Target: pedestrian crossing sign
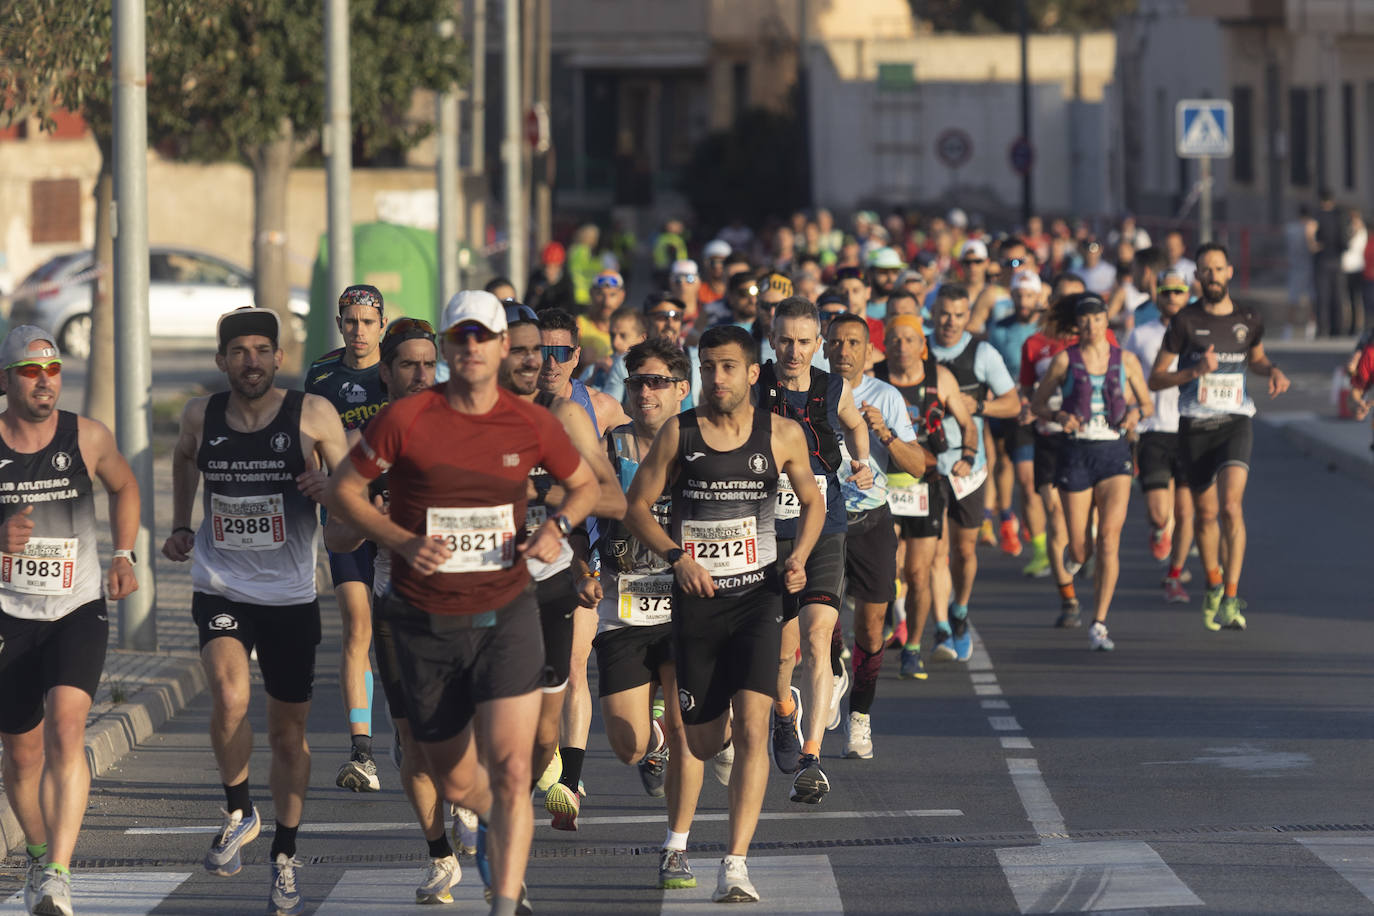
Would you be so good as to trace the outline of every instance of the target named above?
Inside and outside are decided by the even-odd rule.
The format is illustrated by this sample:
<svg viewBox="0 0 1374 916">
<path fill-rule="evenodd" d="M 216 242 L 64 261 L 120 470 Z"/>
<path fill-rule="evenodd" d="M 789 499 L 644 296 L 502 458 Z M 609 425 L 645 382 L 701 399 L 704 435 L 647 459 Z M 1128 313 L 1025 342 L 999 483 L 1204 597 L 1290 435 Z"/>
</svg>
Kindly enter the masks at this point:
<svg viewBox="0 0 1374 916">
<path fill-rule="evenodd" d="M 1176 138 L 1177 155 L 1186 158 L 1213 157 L 1231 157 L 1233 149 L 1233 123 L 1232 106 L 1229 101 L 1210 99 L 1179 100 L 1176 106 Z"/>
</svg>

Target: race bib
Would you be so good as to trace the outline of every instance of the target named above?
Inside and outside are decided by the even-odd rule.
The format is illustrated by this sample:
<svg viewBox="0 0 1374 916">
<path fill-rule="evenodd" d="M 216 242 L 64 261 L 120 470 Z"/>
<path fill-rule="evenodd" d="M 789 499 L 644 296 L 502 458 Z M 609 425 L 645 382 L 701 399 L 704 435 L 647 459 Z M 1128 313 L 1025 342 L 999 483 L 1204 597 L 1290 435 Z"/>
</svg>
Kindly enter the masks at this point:
<svg viewBox="0 0 1374 916">
<path fill-rule="evenodd" d="M 64 595 L 72 592 L 79 539 L 44 538 L 30 537 L 22 554 L 0 553 L 0 585 L 21 593 L 40 596 Z"/>
<path fill-rule="evenodd" d="M 618 618 L 631 626 L 652 626 L 669 622 L 671 614 L 671 594 L 674 577 L 671 573 L 650 575 L 621 575 L 618 579 Z"/>
<path fill-rule="evenodd" d="M 1083 425 L 1075 434 L 1075 438 L 1082 440 L 1105 441 L 1115 440 L 1121 438 L 1121 432 L 1111 427 L 1104 414 L 1094 414 L 1087 424 Z"/>
<path fill-rule="evenodd" d="M 284 509 L 284 497 L 280 493 L 235 497 L 211 494 L 211 532 L 214 545 L 225 550 L 246 551 L 272 550 L 281 547 L 286 541 Z"/>
<path fill-rule="evenodd" d="M 548 519 L 548 511 L 546 505 L 535 505 L 531 504 L 527 506 L 527 511 L 525 519 L 525 528 L 527 535 L 531 535 Z"/>
<path fill-rule="evenodd" d="M 706 521 L 683 521 L 683 548 L 713 576 L 728 576 L 749 572 L 759 567 L 757 535 L 757 519 L 753 516 L 734 520 Z"/>
<path fill-rule="evenodd" d="M 1245 396 L 1244 375 L 1237 373 L 1208 373 L 1197 379 L 1197 400 L 1199 405 L 1218 410 L 1228 411 L 1243 408 Z"/>
<path fill-rule="evenodd" d="M 515 531 L 513 505 L 508 504 L 501 506 L 465 508 L 428 508 L 426 515 L 426 536 L 440 540 L 452 554 L 436 571 L 446 573 L 497 571 L 509 568 L 513 563 L 515 552 Z"/>
<path fill-rule="evenodd" d="M 954 495 L 957 500 L 961 500 L 978 489 L 987 478 L 988 471 L 986 463 L 983 467 L 967 476 L 961 477 L 951 474 L 947 477 L 949 481 Z"/>
<path fill-rule="evenodd" d="M 900 517 L 909 517 L 924 518 L 929 516 L 929 484 L 923 481 L 918 481 L 899 487 L 892 485 L 889 477 L 888 503 L 892 515 Z"/>
<path fill-rule="evenodd" d="M 793 488 L 791 480 L 785 473 L 779 476 L 776 495 L 775 518 L 781 520 L 798 518 L 800 514 L 800 503 Z M 828 475 L 814 475 L 815 480 L 821 492 L 822 500 L 827 498 Z"/>
</svg>

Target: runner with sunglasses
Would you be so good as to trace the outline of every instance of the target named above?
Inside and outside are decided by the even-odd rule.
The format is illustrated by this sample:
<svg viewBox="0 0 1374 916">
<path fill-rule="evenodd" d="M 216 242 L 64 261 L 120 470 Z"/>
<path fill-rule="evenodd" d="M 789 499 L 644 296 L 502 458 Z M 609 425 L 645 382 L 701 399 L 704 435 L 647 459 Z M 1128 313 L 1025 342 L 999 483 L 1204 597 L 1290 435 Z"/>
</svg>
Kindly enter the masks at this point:
<svg viewBox="0 0 1374 916">
<path fill-rule="evenodd" d="M 24 898 L 26 912 L 72 915 L 70 865 L 85 811 L 90 782 L 84 738 L 87 715 L 102 675 L 108 639 L 107 599 L 117 601 L 136 591 L 134 544 L 140 519 L 140 488 L 109 429 L 99 422 L 57 408 L 62 386 L 62 361 L 52 334 L 30 324 L 12 328 L 0 346 L 0 378 L 7 401 L 0 423 L 0 543 L 3 561 L 0 581 L 0 722 L 5 792 L 25 837 L 27 862 Z M 99 478 L 110 499 L 110 525 L 114 549 L 108 570 L 102 575 L 91 477 Z"/>
<path fill-rule="evenodd" d="M 971 333 L 981 334 L 995 322 L 1013 313 L 1015 308 L 1009 284 L 1018 271 L 1028 270 L 1038 274 L 1038 267 L 1029 249 L 1021 238 L 1013 236 L 1002 241 L 998 252 L 1001 269 L 996 277 L 988 276 L 984 286 L 971 301 L 972 305 L 968 328 Z"/>
<path fill-rule="evenodd" d="M 372 628 L 380 682 L 395 731 L 393 757 L 399 766 L 402 790 L 415 810 L 430 862 L 415 893 L 418 904 L 452 903 L 451 887 L 459 882 L 462 872 L 446 831 L 438 784 L 430 774 L 407 717 L 396 648 L 389 625 L 374 615 Z M 434 384 L 437 353 L 433 328 L 426 320 L 402 318 L 389 322 L 380 345 L 379 374 L 391 403 L 424 391 Z M 364 541 L 335 515 L 330 517 L 323 530 L 326 548 L 342 552 L 356 550 Z M 390 586 L 391 555 L 383 549 L 376 554 L 372 595 L 375 607 Z M 387 474 L 374 481 L 369 491 L 375 505 L 384 508 L 387 503 Z M 464 837 L 461 819 L 454 823 L 463 852 L 470 854 L 475 850 L 475 814 L 471 822 L 471 832 Z M 362 438 L 360 429 L 348 432 L 349 445 L 354 445 Z"/>
<path fill-rule="evenodd" d="M 610 269 L 599 272 L 590 285 L 590 303 L 586 313 L 576 316 L 582 348 L 580 369 L 585 372 L 609 358 L 613 353 L 611 315 L 624 304 L 626 293 L 624 280 L 619 272 Z"/>
<path fill-rule="evenodd" d="M 342 764 L 336 776 L 336 785 L 359 793 L 380 791 L 378 768 L 372 750 L 372 705 L 374 682 L 369 653 L 371 642 L 371 600 L 376 546 L 366 542 L 356 550 L 345 553 L 327 552 L 334 592 L 343 623 L 343 644 L 340 657 L 340 689 L 347 714 L 352 746 L 349 759 Z M 336 323 L 345 344 L 313 361 L 305 376 L 304 391 L 324 397 L 335 407 L 346 431 L 360 430 L 387 403 L 387 393 L 379 375 L 379 346 L 386 324 L 382 293 L 373 286 L 362 284 L 347 287 L 339 296 Z"/>
<path fill-rule="evenodd" d="M 550 563 L 531 558 L 526 561 L 535 584 L 543 637 L 545 666 L 532 772 L 543 775 L 538 786 L 546 791 L 545 804 L 553 819 L 553 829 L 576 830 L 580 804 L 577 781 L 568 786 L 553 782 L 561 773 L 562 761 L 554 765 L 561 716 L 566 701 L 573 651 L 575 613 L 582 601 L 577 587 L 588 574 L 586 556 L 576 557 L 573 546 L 565 540 L 556 559 Z M 619 518 L 624 512 L 624 499 L 600 439 L 584 409 L 571 400 L 547 394 L 538 388 L 542 351 L 538 318 L 530 308 L 511 302 L 505 305 L 509 349 L 500 366 L 499 385 L 525 402 L 542 405 L 556 417 L 601 487 L 593 513 L 604 518 Z M 528 534 L 535 532 L 545 519 L 558 513 L 564 494 L 547 469 L 540 464 L 530 470 L 524 526 Z M 580 761 L 575 760 L 568 770 L 580 779 Z M 569 759 L 578 756 L 570 747 Z"/>
<path fill-rule="evenodd" d="M 523 880 L 533 829 L 531 762 L 545 661 L 534 592 L 524 560 L 556 561 L 568 533 L 593 508 L 599 493 L 595 475 L 550 413 L 499 388 L 497 376 L 509 345 L 504 307 L 483 290 L 457 293 L 444 310 L 441 352 L 450 365 L 450 381 L 387 406 L 366 430 L 330 483 L 329 508 L 355 529 L 392 553 L 392 583 L 376 614 L 392 628 L 408 717 L 444 798 L 477 812 L 491 830 L 479 829 L 478 867 L 493 893 L 491 913 L 511 914 L 523 897 Z M 528 536 L 524 527 L 529 472 L 541 465 L 567 490 L 561 508 Z M 384 516 L 369 500 L 369 483 L 390 468 L 390 513 Z"/>
</svg>

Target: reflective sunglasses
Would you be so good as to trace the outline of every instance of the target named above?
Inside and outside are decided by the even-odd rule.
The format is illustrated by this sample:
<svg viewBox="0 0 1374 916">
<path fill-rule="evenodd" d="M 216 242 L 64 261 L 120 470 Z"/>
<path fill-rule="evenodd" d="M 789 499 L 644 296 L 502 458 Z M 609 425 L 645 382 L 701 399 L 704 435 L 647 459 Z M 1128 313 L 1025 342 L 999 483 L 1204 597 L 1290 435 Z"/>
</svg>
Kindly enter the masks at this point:
<svg viewBox="0 0 1374 916">
<path fill-rule="evenodd" d="M 1009 269 L 1014 270 L 1019 268 L 1026 263 L 1025 259 L 1017 258 L 1011 258 L 1002 263 Z"/>
<path fill-rule="evenodd" d="M 637 388 L 646 387 L 652 390 L 660 390 L 665 389 L 675 383 L 686 381 L 686 379 L 675 377 L 652 374 L 637 374 L 628 376 L 625 381 L 626 386 Z"/>
<path fill-rule="evenodd" d="M 697 274 L 691 273 L 677 273 L 679 274 L 674 274 L 672 278 L 673 282 L 688 284 L 697 282 L 698 278 Z"/>
<path fill-rule="evenodd" d="M 499 332 L 493 331 L 483 325 L 473 322 L 467 322 L 450 328 L 444 332 L 444 337 L 451 343 L 460 344 L 472 340 L 482 344 L 490 342 L 499 336 Z"/>
<path fill-rule="evenodd" d="M 543 345 L 540 347 L 542 358 L 545 360 L 552 359 L 559 363 L 566 362 L 572 359 L 574 353 L 577 348 L 569 345 Z"/>
<path fill-rule="evenodd" d="M 759 293 L 759 286 L 752 284 L 736 288 L 733 292 L 734 295 L 755 296 Z"/>
<path fill-rule="evenodd" d="M 55 378 L 60 374 L 62 365 L 59 359 L 45 363 L 22 363 L 10 367 L 20 376 L 27 379 L 34 380 L 45 374 L 50 378 Z"/>
<path fill-rule="evenodd" d="M 404 317 L 392 321 L 387 325 L 384 335 L 384 339 L 389 338 L 400 337 L 417 332 L 433 337 L 435 332 L 431 324 L 427 321 L 422 319 Z"/>
<path fill-rule="evenodd" d="M 823 323 L 828 323 L 840 315 L 847 314 L 848 309 L 824 309 L 818 311 Z"/>
<path fill-rule="evenodd" d="M 594 279 L 594 286 L 598 288 L 608 288 L 615 289 L 620 288 L 623 284 L 620 278 L 616 276 L 600 275 Z"/>
<path fill-rule="evenodd" d="M 1189 288 L 1160 288 L 1159 292 L 1164 293 L 1185 295 L 1189 292 Z"/>
<path fill-rule="evenodd" d="M 665 318 L 671 320 L 683 318 L 683 313 L 677 309 L 662 309 L 648 312 L 646 316 L 652 319 L 657 318 Z"/>
</svg>

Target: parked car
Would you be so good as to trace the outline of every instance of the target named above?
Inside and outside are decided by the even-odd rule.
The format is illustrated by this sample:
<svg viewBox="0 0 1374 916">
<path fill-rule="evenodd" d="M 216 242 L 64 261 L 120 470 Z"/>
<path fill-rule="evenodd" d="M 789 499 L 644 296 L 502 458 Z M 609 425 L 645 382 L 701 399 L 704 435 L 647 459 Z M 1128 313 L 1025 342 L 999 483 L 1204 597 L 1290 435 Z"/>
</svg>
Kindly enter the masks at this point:
<svg viewBox="0 0 1374 916">
<path fill-rule="evenodd" d="M 211 254 L 189 249 L 158 246 L 150 248 L 149 291 L 149 318 L 151 337 L 156 341 L 192 341 L 214 346 L 216 321 L 221 314 L 238 307 L 253 305 L 253 276 L 249 270 Z M 10 303 L 10 325 L 31 324 L 53 331 L 62 353 L 85 359 L 90 351 L 92 253 L 88 250 L 55 256 L 33 271 L 21 284 Z M 298 340 L 304 340 L 309 306 L 308 291 L 294 287 L 289 292 L 292 332 Z"/>
</svg>

